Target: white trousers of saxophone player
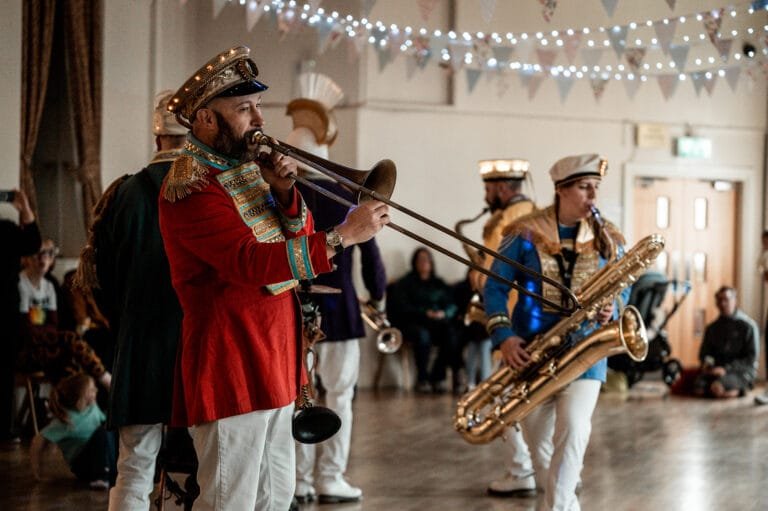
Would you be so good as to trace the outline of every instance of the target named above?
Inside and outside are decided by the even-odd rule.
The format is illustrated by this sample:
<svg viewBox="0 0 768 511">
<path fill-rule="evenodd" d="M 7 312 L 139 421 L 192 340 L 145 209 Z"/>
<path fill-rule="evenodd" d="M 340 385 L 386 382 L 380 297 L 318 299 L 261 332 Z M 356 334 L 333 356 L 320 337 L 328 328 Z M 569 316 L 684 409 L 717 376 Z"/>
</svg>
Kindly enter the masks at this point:
<svg viewBox="0 0 768 511">
<path fill-rule="evenodd" d="M 325 389 L 325 405 L 338 414 L 341 420 L 341 428 L 335 435 L 325 442 L 315 445 L 296 443 L 296 477 L 298 482 L 313 486 L 316 476 L 319 489 L 325 484 L 340 480 L 346 472 L 350 449 L 353 416 L 352 411 L 352 400 L 359 373 L 360 351 L 358 339 L 341 341 L 319 342 L 314 348 L 317 353 L 316 371 Z"/>
<path fill-rule="evenodd" d="M 225 418 L 201 424 L 190 428 L 199 465 L 197 477 L 201 492 L 193 506 L 193 511 L 227 511 L 236 510 L 251 511 L 284 511 L 288 509 L 293 497 L 295 485 L 295 462 L 292 420 L 295 407 L 293 403 L 281 408 L 257 411 Z"/>
<path fill-rule="evenodd" d="M 119 454 L 117 462 L 118 473 L 115 487 L 110 490 L 109 497 L 109 511 L 147 511 L 150 507 L 150 495 L 153 490 L 156 459 L 162 443 L 162 423 L 151 425 L 135 425 L 123 426 L 119 428 Z"/>
<path fill-rule="evenodd" d="M 578 379 L 553 395 L 532 411 L 523 421 L 523 431 L 531 451 L 537 486 L 544 489 L 544 494 L 539 496 L 537 511 L 579 511 L 580 507 L 575 491 L 580 478 L 584 457 L 591 433 L 591 418 L 599 396 L 601 382 L 593 379 Z"/>
</svg>

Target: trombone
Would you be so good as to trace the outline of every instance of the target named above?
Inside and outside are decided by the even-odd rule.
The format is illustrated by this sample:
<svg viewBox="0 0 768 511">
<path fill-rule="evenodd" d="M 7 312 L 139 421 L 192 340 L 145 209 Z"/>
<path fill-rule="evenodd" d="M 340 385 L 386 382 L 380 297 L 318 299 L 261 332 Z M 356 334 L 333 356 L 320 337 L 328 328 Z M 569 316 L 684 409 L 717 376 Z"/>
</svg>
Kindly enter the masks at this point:
<svg viewBox="0 0 768 511">
<path fill-rule="evenodd" d="M 397 328 L 392 326 L 384 313 L 378 310 L 369 302 L 359 299 L 361 310 L 361 317 L 367 323 L 371 329 L 377 333 L 376 344 L 378 351 L 384 354 L 392 354 L 398 351 L 402 345 L 403 341 L 401 331 Z"/>
<path fill-rule="evenodd" d="M 483 253 L 509 264 L 519 271 L 554 286 L 560 291 L 563 298 L 562 303 L 557 303 L 527 289 L 523 286 L 475 263 L 392 222 L 385 224 L 390 228 L 423 244 L 467 266 L 508 285 L 520 293 L 531 297 L 564 315 L 569 315 L 580 309 L 581 305 L 573 292 L 562 284 L 531 269 L 435 222 L 412 210 L 390 200 L 395 185 L 396 169 L 394 162 L 388 159 L 382 160 L 368 171 L 348 168 L 284 143 L 266 135 L 261 131 L 256 131 L 251 137 L 250 143 L 268 147 L 310 167 L 357 192 L 358 202 L 366 200 L 366 196 L 379 201 Z M 356 204 L 330 191 L 302 176 L 295 176 L 296 180 L 311 189 L 347 207 L 355 207 Z"/>
</svg>

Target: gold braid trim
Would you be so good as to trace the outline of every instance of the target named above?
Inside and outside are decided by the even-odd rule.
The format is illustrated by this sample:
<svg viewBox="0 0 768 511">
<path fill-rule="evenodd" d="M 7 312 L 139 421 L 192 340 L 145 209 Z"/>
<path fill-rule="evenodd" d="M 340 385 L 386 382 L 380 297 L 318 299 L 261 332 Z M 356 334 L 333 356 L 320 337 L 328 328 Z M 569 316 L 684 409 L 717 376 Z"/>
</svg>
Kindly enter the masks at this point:
<svg viewBox="0 0 768 511">
<path fill-rule="evenodd" d="M 189 196 L 192 192 L 201 190 L 208 185 L 209 181 L 207 175 L 209 171 L 208 168 L 189 155 L 183 154 L 174 161 L 165 179 L 163 197 L 171 203 Z"/>
<path fill-rule="evenodd" d="M 557 226 L 554 217 L 554 207 L 551 206 L 542 210 L 535 211 L 518 219 L 503 230 L 503 237 L 519 236 L 529 241 L 547 253 L 552 254 L 560 253 L 561 248 L 559 242 L 559 236 L 557 236 Z M 554 228 L 554 236 L 551 235 L 552 228 Z M 545 234 L 549 231 L 549 235 Z"/>
<path fill-rule="evenodd" d="M 73 279 L 73 285 L 78 288 L 87 293 L 91 293 L 93 289 L 99 289 L 99 284 L 96 269 L 96 256 L 95 243 L 96 232 L 113 202 L 119 188 L 131 175 L 127 174 L 115 180 L 105 191 L 94 208 L 93 214 L 94 219 L 88 231 L 88 236 L 86 244 L 81 251 L 78 266 Z"/>
</svg>

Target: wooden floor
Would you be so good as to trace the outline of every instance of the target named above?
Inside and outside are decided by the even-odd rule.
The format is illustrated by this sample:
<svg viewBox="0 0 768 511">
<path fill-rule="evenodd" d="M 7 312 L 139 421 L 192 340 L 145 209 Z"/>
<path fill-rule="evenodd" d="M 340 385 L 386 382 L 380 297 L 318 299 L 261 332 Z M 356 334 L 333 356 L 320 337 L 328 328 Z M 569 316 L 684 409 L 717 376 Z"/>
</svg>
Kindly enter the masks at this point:
<svg viewBox="0 0 768 511">
<path fill-rule="evenodd" d="M 593 421 L 593 434 L 586 458 L 580 502 L 583 510 L 648 510 L 743 511 L 768 510 L 768 407 L 754 407 L 751 396 L 724 402 L 677 398 L 661 399 L 649 388 L 629 400 L 603 394 Z M 535 509 L 535 499 L 496 499 L 485 495 L 486 484 L 500 473 L 501 463 L 496 454 L 497 445 L 473 446 L 466 444 L 451 428 L 454 398 L 447 396 L 424 396 L 390 390 L 379 393 L 361 391 L 355 402 L 355 427 L 348 478 L 364 490 L 364 500 L 356 504 L 303 506 L 303 511 L 411 510 L 428 511 L 526 511 Z M 107 493 L 87 490 L 77 485 L 59 461 L 53 479 L 42 483 L 33 482 L 27 461 L 28 448 L 25 444 L 0 448 L 0 510 L 106 510 Z"/>
</svg>

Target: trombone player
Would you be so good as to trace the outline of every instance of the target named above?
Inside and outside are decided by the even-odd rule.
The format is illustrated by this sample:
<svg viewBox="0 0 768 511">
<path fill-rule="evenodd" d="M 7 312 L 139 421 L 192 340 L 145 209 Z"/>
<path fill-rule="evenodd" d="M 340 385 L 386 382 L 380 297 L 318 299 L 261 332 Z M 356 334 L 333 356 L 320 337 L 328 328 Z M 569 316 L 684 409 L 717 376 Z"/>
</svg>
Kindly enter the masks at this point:
<svg viewBox="0 0 768 511">
<path fill-rule="evenodd" d="M 479 171 L 485 187 L 485 201 L 492 214 L 483 227 L 483 243 L 485 247 L 495 251 L 499 248 L 504 230 L 516 220 L 536 209 L 534 203 L 522 191 L 523 183 L 528 175 L 530 165 L 528 161 L 523 159 L 497 159 L 479 161 Z M 521 432 L 511 427 L 504 442 L 505 470 L 503 475 L 490 483 L 487 490 L 491 496 L 532 496 L 536 488 L 530 454 Z M 487 276 L 473 269 L 470 273 L 470 282 L 475 292 L 482 294 Z M 468 384 L 475 385 L 472 367 L 473 358 L 471 350 L 467 358 Z M 483 344 L 490 345 L 490 338 L 481 342 L 470 345 L 470 350 L 474 349 L 483 350 Z M 485 257 L 478 263 L 489 270 L 494 258 Z M 517 298 L 517 293 L 513 290 L 509 295 L 509 302 L 511 311 Z M 471 259 L 478 259 L 477 252 L 470 252 L 471 247 L 465 247 L 470 254 Z M 480 375 L 484 379 L 490 375 Z"/>
</svg>

